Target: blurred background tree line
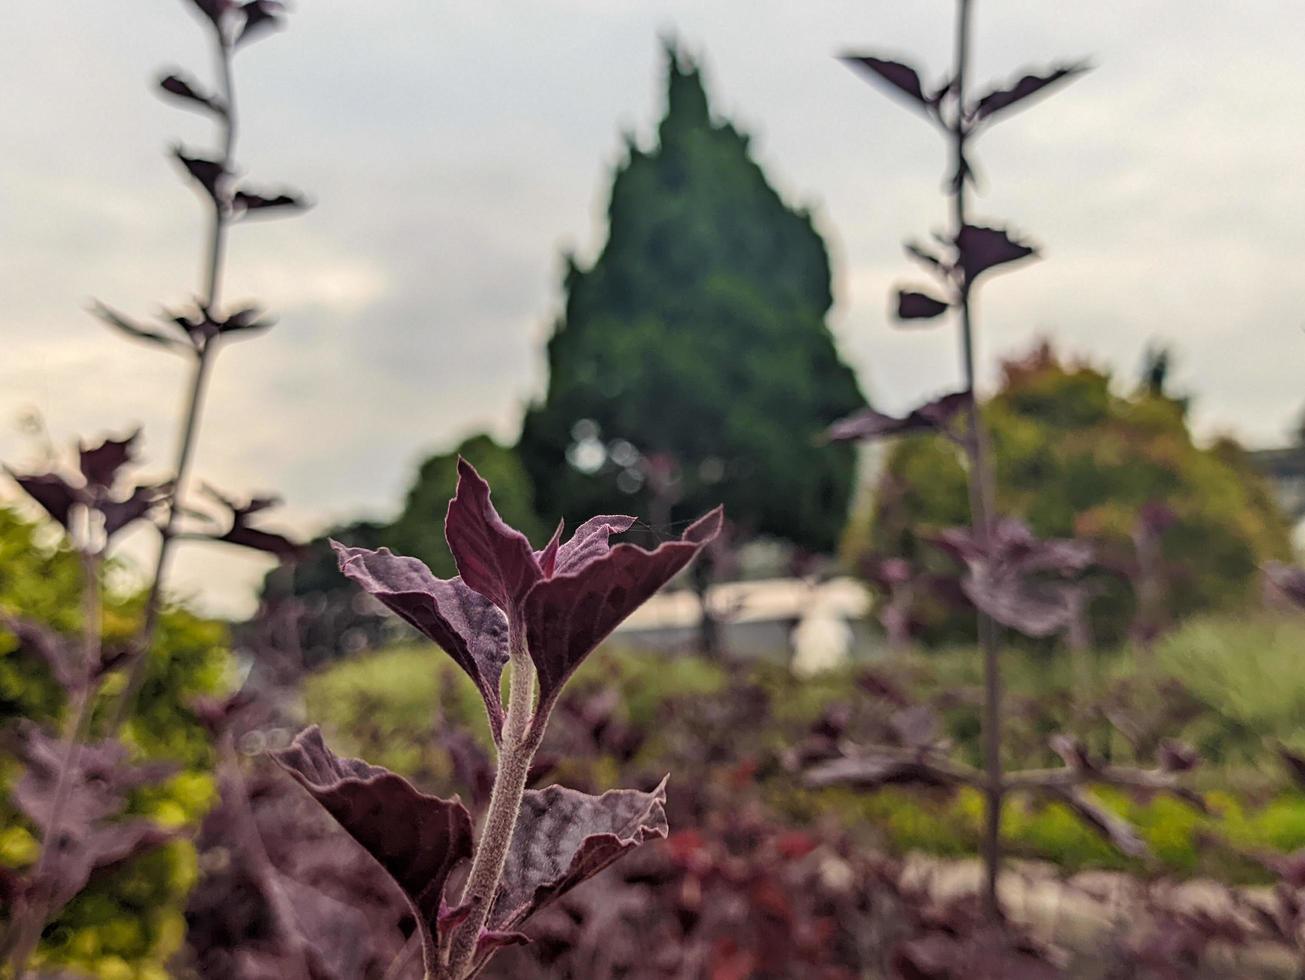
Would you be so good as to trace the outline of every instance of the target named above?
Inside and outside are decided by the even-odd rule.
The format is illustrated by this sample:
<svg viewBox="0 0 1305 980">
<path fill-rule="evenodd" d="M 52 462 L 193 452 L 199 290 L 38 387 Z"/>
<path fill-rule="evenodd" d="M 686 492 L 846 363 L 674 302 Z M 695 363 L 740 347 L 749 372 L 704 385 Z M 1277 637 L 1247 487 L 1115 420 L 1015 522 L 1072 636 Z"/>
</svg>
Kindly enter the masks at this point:
<svg viewBox="0 0 1305 980">
<path fill-rule="evenodd" d="M 303 644 L 310 658 L 324 658 L 376 642 L 383 620 L 339 577 L 327 538 L 419 556 L 440 576 L 454 573 L 440 527 L 459 453 L 489 477 L 504 517 L 541 543 L 554 519 L 598 512 L 635 513 L 647 522 L 633 533 L 656 537 L 684 517 L 724 501 L 735 545 L 763 537 L 798 554 L 840 553 L 848 569 L 866 571 L 879 557 L 904 557 L 926 571 L 946 564 L 924 541 L 930 531 L 967 521 L 964 474 L 952 448 L 929 437 L 902 440 L 880 460 L 870 493 L 859 492 L 856 449 L 820 442 L 825 427 L 866 401 L 824 322 L 832 302 L 828 253 L 808 214 L 785 204 L 752 158 L 747 135 L 713 115 L 698 67 L 671 42 L 666 49 L 666 107 L 653 148 L 642 149 L 631 140 L 610 188 L 608 242 L 589 268 L 566 257 L 564 310 L 547 345 L 547 393 L 527 409 L 515 447 L 480 433 L 423 461 L 397 518 L 340 525 L 313 542 L 308 561 L 270 574 L 263 595 L 304 599 Z M 1005 367 L 1001 384 L 984 409 L 998 445 L 1000 509 L 1026 518 L 1041 536 L 1087 535 L 1100 543 L 1108 570 L 1094 583 L 1092 627 L 1100 640 L 1113 643 L 1138 630 L 1156 630 L 1195 612 L 1235 608 L 1250 598 L 1257 563 L 1289 554 L 1288 528 L 1250 457 L 1231 439 L 1199 447 L 1189 430 L 1186 400 L 1166 392 L 1170 353 L 1153 348 L 1133 392 L 1093 365 L 1066 360 L 1046 343 Z M 945 592 L 921 595 L 913 624 L 918 638 L 931 643 L 969 639 L 974 618 Z M 1172 513 L 1157 532 L 1163 562 L 1137 569 L 1138 522 L 1159 505 Z M 1145 577 L 1152 602 L 1139 611 L 1136 591 Z M 853 496 L 862 502 L 848 520 Z"/>
</svg>

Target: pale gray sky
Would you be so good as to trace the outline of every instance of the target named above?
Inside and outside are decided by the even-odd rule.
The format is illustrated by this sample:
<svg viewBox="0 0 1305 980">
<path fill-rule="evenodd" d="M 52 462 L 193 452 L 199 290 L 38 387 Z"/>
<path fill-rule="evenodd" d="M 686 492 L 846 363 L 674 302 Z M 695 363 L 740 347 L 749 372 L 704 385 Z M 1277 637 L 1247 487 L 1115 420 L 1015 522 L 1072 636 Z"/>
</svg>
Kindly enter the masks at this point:
<svg viewBox="0 0 1305 980">
<path fill-rule="evenodd" d="M 277 488 L 288 498 L 282 523 L 305 530 L 354 513 L 391 514 L 421 457 L 481 427 L 512 438 L 524 403 L 544 384 L 541 347 L 560 302 L 561 251 L 590 256 L 602 242 L 604 198 L 627 130 L 646 141 L 662 109 L 659 35 L 673 30 L 704 59 L 715 108 L 751 133 L 763 167 L 791 201 L 812 206 L 831 249 L 837 290 L 832 324 L 843 351 L 880 407 L 897 411 L 955 380 L 955 341 L 949 330 L 899 332 L 888 324 L 888 296 L 895 279 L 913 274 L 898 244 L 942 222 L 943 145 L 923 122 L 836 63 L 833 53 L 855 48 L 908 56 L 937 78 L 948 62 L 951 0 L 535 0 L 298 1 L 289 30 L 242 52 L 237 70 L 244 122 L 239 155 L 253 182 L 302 186 L 318 203 L 306 217 L 236 229 L 226 293 L 264 299 L 281 320 L 267 337 L 228 349 L 218 362 L 196 472 L 234 491 Z M 1301 262 L 1305 257 L 1305 6 L 1291 0 L 983 0 L 977 4 L 977 79 L 1007 80 L 1021 67 L 1089 55 L 1097 70 L 984 135 L 977 154 L 985 179 L 978 215 L 1009 223 L 1043 244 L 1047 259 L 985 285 L 979 313 L 983 362 L 1025 347 L 1040 333 L 1131 376 L 1152 337 L 1178 345 L 1177 383 L 1194 393 L 1201 432 L 1230 431 L 1257 445 L 1280 440 L 1305 402 Z M 206 122 L 154 98 L 149 88 L 160 67 L 209 74 L 201 33 L 182 0 L 67 0 L 12 5 L 0 67 L 0 288 L 7 353 L 0 365 L 0 458 L 20 465 L 36 451 L 15 423 L 23 409 L 39 408 L 56 439 L 143 423 L 154 460 L 170 458 L 183 363 L 113 337 L 82 311 L 92 296 L 142 316 L 197 289 L 202 210 L 162 151 L 174 139 L 204 146 Z M 266 564 L 258 558 L 193 547 L 179 564 L 181 586 L 203 591 L 215 608 L 240 609 Z"/>
</svg>

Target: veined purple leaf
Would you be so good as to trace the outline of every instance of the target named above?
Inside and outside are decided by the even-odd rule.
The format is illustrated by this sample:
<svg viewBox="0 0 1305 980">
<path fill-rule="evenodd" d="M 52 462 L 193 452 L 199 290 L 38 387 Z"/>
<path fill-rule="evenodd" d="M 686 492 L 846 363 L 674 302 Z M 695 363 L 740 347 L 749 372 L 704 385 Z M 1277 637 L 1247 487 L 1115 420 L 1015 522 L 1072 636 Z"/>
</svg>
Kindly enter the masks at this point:
<svg viewBox="0 0 1305 980">
<path fill-rule="evenodd" d="M 212 96 L 199 90 L 191 80 L 181 75 L 173 73 L 160 78 L 159 85 L 161 90 L 171 96 L 192 105 L 221 116 L 226 115 L 226 109 Z"/>
<path fill-rule="evenodd" d="M 377 551 L 347 547 L 332 540 L 342 573 L 443 649 L 473 681 L 483 699 L 495 739 L 500 737 L 505 714 L 500 699 L 500 676 L 509 658 L 506 616 L 491 600 L 467 586 L 461 579 L 438 580 L 423 563 L 416 558 L 397 556 L 384 547 Z"/>
<path fill-rule="evenodd" d="M 458 480 L 455 496 L 449 503 L 445 524 L 446 539 L 463 581 L 471 588 L 487 597 L 506 613 L 511 613 L 522 601 L 533 585 L 543 579 L 543 572 L 526 536 L 505 523 L 493 507 L 489 486 L 470 463 L 460 457 L 458 464 Z"/>
<path fill-rule="evenodd" d="M 49 515 L 67 530 L 69 526 L 72 507 L 80 500 L 79 491 L 54 472 L 39 474 L 18 474 L 6 466 L 6 470 L 24 492 L 44 508 Z"/>
<path fill-rule="evenodd" d="M 981 97 L 972 109 L 973 118 L 977 121 L 985 120 L 1012 107 L 1038 93 L 1049 86 L 1071 78 L 1088 70 L 1088 65 L 1083 63 L 1058 66 L 1044 75 L 1027 73 L 1017 82 L 1007 88 L 996 89 Z"/>
<path fill-rule="evenodd" d="M 634 517 L 620 515 L 602 515 L 585 521 L 565 544 L 560 545 L 554 570 L 549 575 L 573 573 L 590 562 L 602 557 L 611 550 L 609 540 L 612 535 L 624 533 L 636 522 Z"/>
<path fill-rule="evenodd" d="M 924 93 L 920 76 L 914 68 L 896 61 L 865 55 L 846 55 L 839 58 L 846 64 L 875 81 L 885 82 L 923 109 L 927 109 L 934 104 Z"/>
<path fill-rule="evenodd" d="M 545 720 L 553 702 L 572 672 L 620 623 L 678 573 L 720 532 L 724 513 L 718 507 L 688 527 L 680 540 L 664 542 L 651 552 L 624 542 L 594 557 L 580 558 L 595 553 L 592 547 L 600 538 L 605 546 L 607 532 L 600 528 L 583 539 L 591 544 L 579 546 L 564 558 L 559 550 L 559 568 L 565 559 L 568 570 L 538 582 L 527 592 L 522 607 L 530 655 L 536 668 L 540 684 L 539 718 Z"/>
<path fill-rule="evenodd" d="M 266 196 L 243 190 L 239 190 L 234 194 L 232 204 L 237 211 L 246 213 L 279 209 L 301 210 L 307 207 L 306 201 L 299 195 L 286 192 L 280 193 L 273 196 Z"/>
<path fill-rule="evenodd" d="M 220 162 L 188 155 L 179 145 L 173 149 L 176 157 L 192 178 L 200 184 L 216 204 L 221 202 L 221 186 L 227 174 Z"/>
<path fill-rule="evenodd" d="M 240 9 L 244 16 L 245 22 L 236 41 L 237 46 L 252 40 L 260 33 L 279 28 L 283 24 L 284 4 L 270 0 L 251 0 L 241 5 Z"/>
<path fill-rule="evenodd" d="M 965 408 L 969 401 L 969 392 L 961 391 L 941 396 L 901 417 L 890 416 L 872 409 L 866 409 L 836 422 L 827 431 L 828 438 L 834 441 L 867 441 L 917 431 L 945 428 L 954 416 Z"/>
<path fill-rule="evenodd" d="M 79 467 L 88 485 L 102 489 L 107 489 L 113 485 L 119 470 L 134 458 L 135 444 L 141 434 L 138 429 L 121 440 L 106 439 L 96 446 L 79 445 Z"/>
<path fill-rule="evenodd" d="M 439 920 L 446 882 L 456 867 L 472 856 L 472 826 L 469 814 L 458 800 L 449 801 L 421 793 L 399 775 L 361 760 L 337 757 L 325 744 L 320 731 L 315 725 L 299 734 L 289 748 L 271 755 L 378 862 L 402 889 L 421 925 L 437 945 L 440 937 Z"/>
<path fill-rule="evenodd" d="M 959 251 L 959 263 L 964 272 L 967 286 L 988 269 L 1036 255 L 1036 250 L 1031 246 L 1011 238 L 1005 230 L 972 225 L 966 225 L 957 236 L 956 245 Z"/>
<path fill-rule="evenodd" d="M 898 291 L 897 298 L 896 318 L 905 320 L 934 319 L 949 310 L 950 304 L 927 293 L 903 289 Z"/>
<path fill-rule="evenodd" d="M 651 839 L 665 839 L 668 828 L 664 809 L 666 779 L 652 793 L 616 789 L 597 797 L 558 786 L 526 791 L 502 875 L 498 896 L 489 920 L 489 928 L 496 932 L 510 931 L 543 906 L 599 872 L 626 853 Z"/>
</svg>

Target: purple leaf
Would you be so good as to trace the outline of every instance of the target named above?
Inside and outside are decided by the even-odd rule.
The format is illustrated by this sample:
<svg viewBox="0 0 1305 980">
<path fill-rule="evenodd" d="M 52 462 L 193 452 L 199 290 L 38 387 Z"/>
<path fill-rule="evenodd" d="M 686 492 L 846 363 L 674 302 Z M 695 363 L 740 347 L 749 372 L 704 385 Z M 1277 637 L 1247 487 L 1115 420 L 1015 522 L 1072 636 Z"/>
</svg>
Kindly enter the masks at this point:
<svg viewBox="0 0 1305 980">
<path fill-rule="evenodd" d="M 546 547 L 541 551 L 535 553 L 535 557 L 545 577 L 551 576 L 555 573 L 561 536 L 565 527 L 565 520 L 560 520 Z"/>
<path fill-rule="evenodd" d="M 529 653 L 536 667 L 540 684 L 539 719 L 545 719 L 564 683 L 591 651 L 634 611 L 679 572 L 720 532 L 724 513 L 718 507 L 688 527 L 680 540 L 664 542 L 651 552 L 625 542 L 606 550 L 608 532 L 620 524 L 587 522 L 559 552 L 559 573 L 531 587 L 522 605 Z"/>
<path fill-rule="evenodd" d="M 1305 570 L 1281 562 L 1273 561 L 1265 564 L 1264 569 L 1266 576 L 1270 583 L 1295 605 L 1305 607 Z"/>
<path fill-rule="evenodd" d="M 472 856 L 472 828 L 470 816 L 458 800 L 449 801 L 421 793 L 399 775 L 359 760 L 338 757 L 325 745 L 319 729 L 315 725 L 299 734 L 290 747 L 271 756 L 286 769 L 335 820 L 377 861 L 403 890 L 421 925 L 438 945 L 440 913 L 446 881 L 457 866 Z"/>
<path fill-rule="evenodd" d="M 872 56 L 848 55 L 840 58 L 844 63 L 868 76 L 871 80 L 885 82 L 924 109 L 931 107 L 933 102 L 924 94 L 920 77 L 917 71 L 909 66 L 898 62 Z"/>
<path fill-rule="evenodd" d="M 215 25 L 220 25 L 223 15 L 233 7 L 233 0 L 191 0 L 194 6 L 208 19 Z"/>
<path fill-rule="evenodd" d="M 866 409 L 836 422 L 827 431 L 827 437 L 834 441 L 868 441 L 923 430 L 943 430 L 958 412 L 962 411 L 969 402 L 969 392 L 952 392 L 926 403 L 903 417 L 890 416 L 872 409 Z"/>
<path fill-rule="evenodd" d="M 971 529 L 953 528 L 938 534 L 933 542 L 967 565 L 968 572 L 962 583 L 965 593 L 977 608 L 998 622 L 1030 636 L 1048 636 L 1069 626 L 1072 607 L 1068 597 L 1058 583 L 1045 581 L 1046 576 L 1064 578 L 1085 570 L 1093 562 L 1093 550 L 1088 543 L 1067 539 L 1037 539 L 1023 522 L 1013 518 L 1002 518 L 993 524 L 985 550 Z"/>
<path fill-rule="evenodd" d="M 82 659 L 81 645 L 79 641 L 65 636 L 46 625 L 0 612 L 0 626 L 14 635 L 22 648 L 34 654 L 45 663 L 56 681 L 67 691 L 75 690 L 84 684 L 86 671 Z"/>
<path fill-rule="evenodd" d="M 97 303 L 92 306 L 91 311 L 98 318 L 131 338 L 174 350 L 188 349 L 187 345 L 180 344 L 176 339 L 157 332 L 150 328 L 144 327 L 129 320 L 109 307 Z"/>
<path fill-rule="evenodd" d="M 898 290 L 897 299 L 896 318 L 905 320 L 933 319 L 945 313 L 949 308 L 949 304 L 945 301 L 923 292 L 906 290 Z"/>
<path fill-rule="evenodd" d="M 190 79 L 177 74 L 170 74 L 160 79 L 159 84 L 161 90 L 176 98 L 221 116 L 226 115 L 226 110 L 214 97 L 199 90 Z"/>
<path fill-rule="evenodd" d="M 273 497 L 255 497 L 242 504 L 207 485 L 203 489 L 206 494 L 231 512 L 231 524 L 228 530 L 213 539 L 272 554 L 283 561 L 291 561 L 301 556 L 304 547 L 283 535 L 249 526 L 249 518 L 278 504 L 280 499 Z"/>
<path fill-rule="evenodd" d="M 1086 71 L 1089 66 L 1083 63 L 1059 66 L 1044 75 L 1026 74 L 1017 82 L 1008 88 L 993 90 L 979 99 L 972 111 L 973 116 L 976 121 L 987 119 L 1016 105 L 1055 83 L 1069 79 Z"/>
<path fill-rule="evenodd" d="M 252 40 L 259 33 L 279 28 L 283 22 L 284 5 L 274 0 L 250 0 L 239 7 L 246 20 L 236 41 L 237 46 Z"/>
<path fill-rule="evenodd" d="M 121 440 L 106 439 L 97 446 L 89 447 L 79 444 L 79 465 L 82 474 L 91 487 L 106 489 L 112 486 L 120 469 L 133 459 L 136 443 L 141 431 L 137 430 Z"/>
<path fill-rule="evenodd" d="M 192 178 L 200 184 L 215 203 L 222 203 L 221 186 L 227 173 L 220 162 L 198 157 L 190 156 L 179 146 L 174 148 L 174 154 Z"/>
<path fill-rule="evenodd" d="M 171 492 L 171 483 L 153 485 L 142 485 L 135 488 L 126 496 L 121 498 L 103 498 L 97 502 L 96 507 L 104 517 L 106 535 L 111 537 L 132 523 L 147 516 L 153 508 L 167 499 Z"/>
<path fill-rule="evenodd" d="M 220 320 L 211 317 L 207 317 L 217 334 L 224 336 L 238 332 L 249 332 L 265 330 L 273 325 L 276 320 L 264 316 L 264 311 L 257 307 L 249 307 L 240 310 Z"/>
<path fill-rule="evenodd" d="M 67 747 L 63 741 L 52 738 L 31 723 L 22 728 L 20 751 L 27 768 L 10 793 L 13 804 L 40 830 L 44 846 L 50 848 L 41 879 L 32 886 L 47 897 L 53 910 L 59 909 L 83 889 L 96 870 L 113 866 L 173 838 L 176 834 L 143 819 L 113 820 L 122 814 L 131 790 L 160 781 L 175 772 L 176 766 L 161 763 L 134 765 L 127 761 L 127 750 L 120 742 L 110 741 L 81 745 L 70 771 L 56 831 L 49 833 L 60 774 L 64 767 Z"/>
<path fill-rule="evenodd" d="M 558 786 L 526 791 L 503 871 L 498 896 L 488 922 L 492 931 L 509 931 L 545 905 L 595 875 L 629 851 L 654 838 L 665 839 L 668 829 L 664 810 L 665 780 L 651 793 L 632 790 L 613 790 L 596 797 Z"/>
<path fill-rule="evenodd" d="M 308 206 L 301 196 L 284 192 L 270 197 L 239 189 L 233 196 L 233 206 L 237 211 L 250 212 L 274 209 L 287 209 L 302 210 Z"/>
<path fill-rule="evenodd" d="M 347 547 L 332 540 L 342 573 L 443 649 L 471 679 L 481 694 L 496 741 L 500 737 L 504 716 L 500 695 L 500 676 L 509 658 L 506 616 L 491 600 L 469 588 L 459 577 L 448 581 L 436 578 L 419 559 L 397 556 L 384 547 L 377 551 Z"/>
<path fill-rule="evenodd" d="M 1013 240 L 1004 230 L 966 224 L 956 239 L 960 265 L 964 273 L 967 287 L 981 274 L 990 268 L 1036 255 L 1036 251 L 1032 246 Z"/>
<path fill-rule="evenodd" d="M 636 518 L 620 515 L 604 515 L 588 519 L 577 529 L 569 540 L 559 547 L 556 566 L 551 575 L 571 573 L 610 552 L 610 535 L 625 533 L 635 522 Z"/>
<path fill-rule="evenodd" d="M 5 467 L 8 473 L 30 497 L 42 506 L 50 516 L 66 529 L 69 528 L 71 509 L 81 499 L 77 490 L 56 473 L 31 474 L 21 475 Z"/>
<path fill-rule="evenodd" d="M 512 613 L 533 586 L 543 578 L 543 572 L 525 535 L 505 524 L 492 504 L 489 485 L 466 459 L 459 458 L 457 490 L 448 507 L 445 525 L 446 538 L 463 581 L 471 588 L 488 598 L 506 613 Z"/>
</svg>

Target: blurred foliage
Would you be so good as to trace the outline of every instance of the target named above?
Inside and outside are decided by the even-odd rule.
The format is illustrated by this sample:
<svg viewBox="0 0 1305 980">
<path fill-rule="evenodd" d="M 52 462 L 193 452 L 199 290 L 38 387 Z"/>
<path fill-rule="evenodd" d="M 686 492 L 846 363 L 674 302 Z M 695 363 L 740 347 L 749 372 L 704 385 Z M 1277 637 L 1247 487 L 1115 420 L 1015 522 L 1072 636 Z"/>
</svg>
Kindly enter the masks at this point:
<svg viewBox="0 0 1305 980">
<path fill-rule="evenodd" d="M 1300 667 L 1305 648 L 1305 623 L 1299 616 L 1263 616 L 1247 619 L 1204 618 L 1193 621 L 1167 637 L 1155 650 L 1159 668 L 1183 681 L 1184 685 L 1208 711 L 1192 740 L 1205 756 L 1242 765 L 1252 765 L 1266 758 L 1266 746 L 1278 741 L 1298 751 L 1305 751 L 1305 731 L 1301 730 L 1305 713 L 1305 672 Z"/>
<path fill-rule="evenodd" d="M 194 848 L 186 841 L 177 841 L 92 879 L 91 883 L 47 928 L 35 962 L 39 965 L 61 965 L 124 980 L 164 980 L 164 964 L 184 941 L 183 903 L 196 874 Z M 219 691 L 229 682 L 231 666 L 225 628 L 175 607 L 166 611 L 136 710 L 122 734 L 140 757 L 172 760 L 181 770 L 163 784 L 137 790 L 127 811 L 175 827 L 195 825 L 214 801 L 213 758 L 207 733 L 183 707 L 190 698 Z M 0 509 L 0 607 L 73 634 L 80 629 L 81 572 L 75 555 L 47 537 L 49 529 L 28 523 L 10 511 Z M 0 731 L 26 717 L 57 731 L 62 727 L 65 695 L 44 662 L 0 630 Z M 22 868 L 36 860 L 40 849 L 32 828 L 0 797 L 0 864 Z M 127 641 L 139 621 L 145 597 L 109 588 L 103 617 L 106 643 Z M 8 749 L 0 752 L 0 778 L 7 787 L 21 772 Z M 102 689 L 97 715 L 109 706 L 121 688 L 122 676 L 111 676 Z M 110 584 L 122 576 L 112 563 L 106 573 Z"/>
<path fill-rule="evenodd" d="M 712 115 L 698 68 L 672 45 L 667 52 L 668 102 L 655 147 L 646 151 L 631 143 L 611 187 L 608 242 L 591 268 L 567 267 L 565 312 L 548 344 L 549 383 L 545 398 L 526 414 L 519 450 L 534 483 L 539 513 L 581 520 L 595 513 L 638 513 L 659 521 L 687 519 L 723 502 L 729 519 L 749 533 L 773 535 L 812 550 L 831 550 L 845 520 L 855 469 L 851 447 L 817 445 L 817 437 L 830 422 L 864 404 L 852 371 L 840 359 L 823 317 L 831 305 L 829 257 L 808 213 L 787 207 L 751 157 L 748 137 Z"/>
<path fill-rule="evenodd" d="M 1149 862 L 1125 858 L 1062 806 L 1012 796 L 1004 822 L 1012 855 L 1052 862 L 1068 871 L 1095 868 L 1212 876 L 1231 882 L 1264 882 L 1266 872 L 1244 855 L 1251 851 L 1289 852 L 1305 846 L 1305 798 L 1262 745 L 1267 737 L 1299 745 L 1299 712 L 1290 707 L 1301 694 L 1288 681 L 1275 686 L 1268 677 L 1290 678 L 1288 657 L 1305 648 L 1305 625 L 1286 619 L 1195 620 L 1139 660 L 1134 652 L 1105 651 L 1092 654 L 1086 676 L 1066 659 L 1035 651 L 1010 650 L 1005 675 L 1010 701 L 1007 762 L 1011 769 L 1059 764 L 1046 740 L 1070 726 L 1102 756 L 1123 764 L 1154 765 L 1154 743 L 1162 736 L 1198 744 L 1205 759 L 1189 781 L 1205 796 L 1211 812 L 1205 815 L 1177 800 L 1093 789 L 1096 799 L 1133 822 L 1154 854 Z M 956 647 L 853 666 L 797 683 L 783 667 L 767 662 L 732 668 L 697 657 L 634 653 L 609 644 L 579 672 L 571 695 L 580 706 L 611 687 L 614 720 L 604 721 L 606 744 L 617 724 L 638 734 L 618 741 L 626 750 L 598 748 L 588 756 L 564 742 L 565 759 L 544 781 L 577 782 L 595 792 L 640 775 L 671 773 L 670 806 L 684 826 L 693 826 L 705 814 L 685 802 L 704 793 L 739 794 L 754 784 L 772 808 L 795 826 L 813 827 L 830 818 L 868 845 L 900 854 L 916 851 L 949 858 L 976 855 L 982 831 L 982 805 L 977 793 L 893 788 L 870 794 L 841 788 L 810 792 L 776 762 L 830 711 L 848 707 L 883 716 L 891 712 L 869 692 L 888 685 L 936 710 L 959 758 L 980 761 L 981 662 L 973 648 Z M 342 749 L 408 772 L 435 790 L 464 789 L 439 737 L 439 726 L 468 727 L 488 751 L 483 709 L 474 691 L 439 650 L 426 646 L 397 648 L 340 665 L 308 679 L 308 708 Z M 701 710 L 731 704 L 739 710 L 718 716 L 717 730 L 703 735 Z M 727 750 L 713 755 L 703 747 L 714 739 Z M 567 708 L 560 708 L 553 727 L 566 725 Z M 442 718 L 432 719 L 430 703 L 442 704 Z M 1084 701 L 1078 724 L 1065 725 Z"/>
<path fill-rule="evenodd" d="M 1063 361 L 1045 342 L 1024 359 L 1005 363 L 1001 388 L 983 407 L 997 461 L 997 493 L 1001 511 L 1025 518 L 1039 536 L 1083 536 L 1096 541 L 1104 564 L 1124 572 L 1136 559 L 1132 536 L 1143 507 L 1158 502 L 1170 508 L 1177 520 L 1162 533 L 1161 627 L 1196 613 L 1242 609 L 1253 596 L 1259 562 L 1290 556 L 1288 529 L 1265 483 L 1237 444 L 1226 438 L 1205 449 L 1194 442 L 1182 403 L 1150 385 L 1128 395 L 1113 392 L 1110 375 L 1090 366 Z M 944 571 L 952 566 L 925 539 L 930 531 L 969 523 L 965 476 L 955 447 L 938 437 L 910 437 L 890 448 L 875 498 L 854 518 L 843 546 L 853 564 L 867 553 L 905 557 L 925 567 Z M 1137 608 L 1134 593 L 1124 574 L 1097 573 L 1101 593 L 1091 607 L 1098 641 L 1111 645 L 1125 637 Z M 973 612 L 926 600 L 918 610 L 927 642 L 969 640 L 974 630 Z"/>
</svg>

